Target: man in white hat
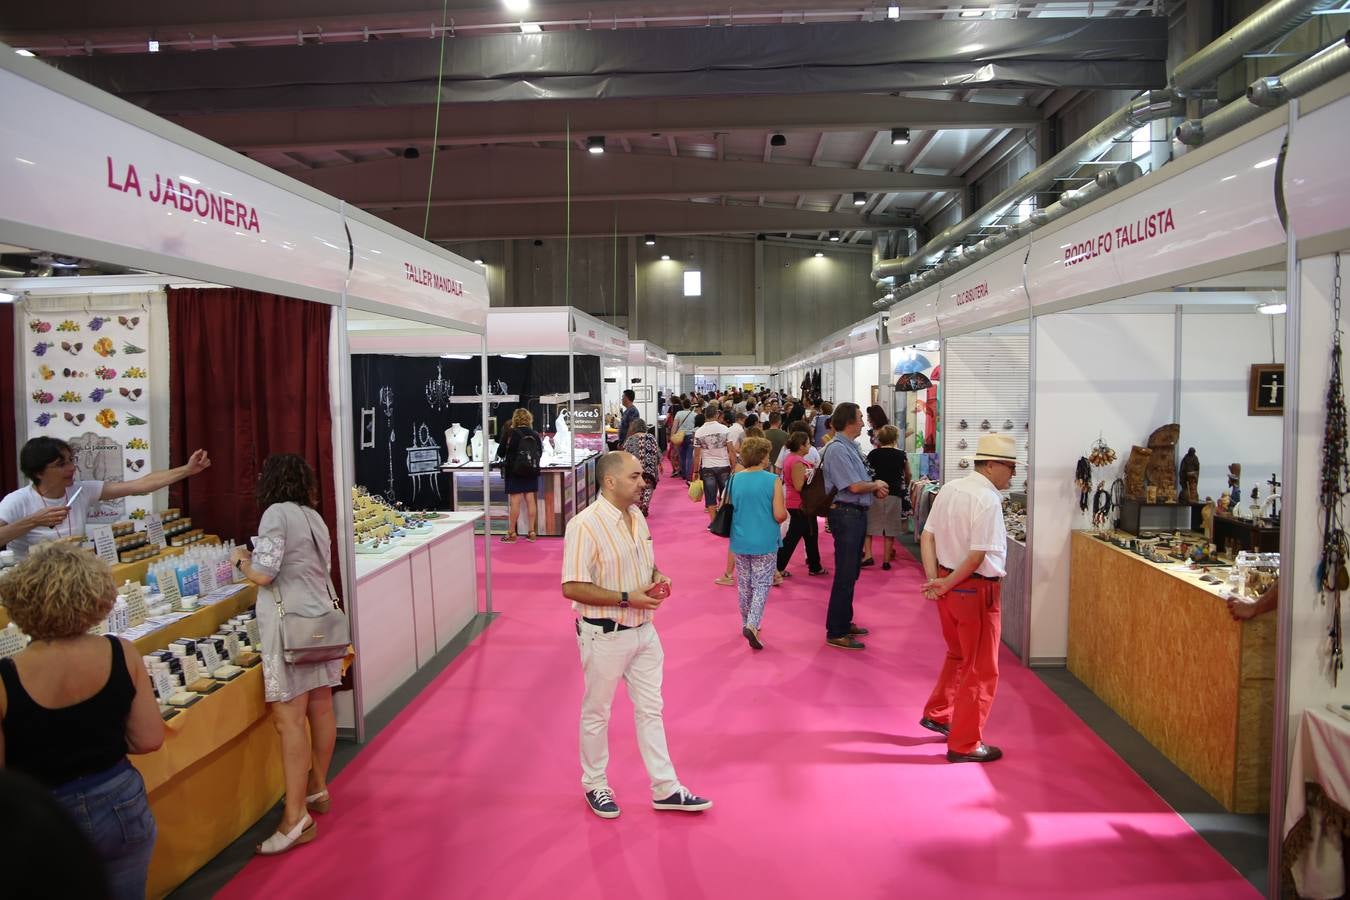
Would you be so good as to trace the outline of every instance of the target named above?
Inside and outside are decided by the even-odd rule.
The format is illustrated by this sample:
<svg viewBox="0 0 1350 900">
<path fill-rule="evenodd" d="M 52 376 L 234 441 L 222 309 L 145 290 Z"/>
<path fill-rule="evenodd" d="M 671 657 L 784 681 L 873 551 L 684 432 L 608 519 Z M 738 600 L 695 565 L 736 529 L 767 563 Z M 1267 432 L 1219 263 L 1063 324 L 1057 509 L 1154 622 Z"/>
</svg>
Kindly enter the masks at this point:
<svg viewBox="0 0 1350 900">
<path fill-rule="evenodd" d="M 991 762 L 1002 757 L 1001 749 L 983 742 L 982 735 L 997 687 L 1000 632 L 1000 586 L 1006 571 L 1007 538 L 1002 512 L 1002 492 L 1008 488 L 1016 468 L 1016 447 L 1012 435 L 988 434 L 980 438 L 974 460 L 974 473 L 943 486 L 934 502 L 921 539 L 922 560 L 928 580 L 924 587 L 925 596 L 938 602 L 942 632 L 948 648 L 944 666 L 919 724 L 947 737 L 947 759 L 952 762 Z"/>
</svg>

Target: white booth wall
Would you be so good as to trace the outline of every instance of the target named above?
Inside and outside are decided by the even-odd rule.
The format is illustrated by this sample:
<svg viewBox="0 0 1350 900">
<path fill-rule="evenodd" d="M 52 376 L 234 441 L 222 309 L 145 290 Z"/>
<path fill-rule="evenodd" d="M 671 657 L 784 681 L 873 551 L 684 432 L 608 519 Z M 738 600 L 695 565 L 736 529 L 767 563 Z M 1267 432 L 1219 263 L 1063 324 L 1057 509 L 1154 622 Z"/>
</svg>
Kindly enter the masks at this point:
<svg viewBox="0 0 1350 900">
<path fill-rule="evenodd" d="M 1201 463 L 1199 496 L 1217 496 L 1225 488 L 1229 462 L 1242 463 L 1244 497 L 1253 485 L 1281 472 L 1282 417 L 1246 415 L 1249 365 L 1271 360 L 1271 329 L 1275 328 L 1277 361 L 1283 361 L 1283 317 L 1256 314 L 1254 297 L 1246 313 L 1163 310 L 1154 295 L 1034 319 L 1034 467 L 1031 473 L 1035 536 L 1031 581 L 1032 602 L 1030 659 L 1035 664 L 1059 664 L 1067 657 L 1071 531 L 1091 527 L 1090 514 L 1081 512 L 1074 483 L 1076 463 L 1100 436 L 1117 452 L 1117 463 L 1094 471 L 1094 480 L 1110 484 L 1121 475 L 1132 445 L 1144 446 L 1154 429 L 1175 422 L 1182 425 L 1177 460 L 1194 446 Z"/>
<path fill-rule="evenodd" d="M 945 481 L 958 478 L 973 471 L 972 467 L 960 468 L 960 459 L 973 460 L 980 435 L 987 433 L 1011 433 L 1016 441 L 1018 469 L 1009 487 L 1013 491 L 1024 491 L 1031 434 L 1026 425 L 1030 420 L 1029 327 L 1025 321 L 947 339 L 942 344 L 941 409 L 943 428 L 941 436 L 942 470 Z M 991 427 L 986 431 L 980 425 L 987 418 Z M 1004 429 L 1004 422 L 1011 419 L 1012 429 Z M 968 444 L 964 449 L 959 446 L 963 439 Z M 959 427 L 962 420 L 967 422 L 967 428 Z"/>
<path fill-rule="evenodd" d="M 838 359 L 829 364 L 834 372 L 832 391 L 824 396 L 836 404 L 853 400 L 854 388 L 854 373 L 851 359 Z"/>
<path fill-rule="evenodd" d="M 860 405 L 865 410 L 872 402 L 872 387 L 881 387 L 878 381 L 879 353 L 867 353 L 852 358 L 853 370 L 852 382 L 853 386 L 853 396 L 848 398 Z"/>
</svg>

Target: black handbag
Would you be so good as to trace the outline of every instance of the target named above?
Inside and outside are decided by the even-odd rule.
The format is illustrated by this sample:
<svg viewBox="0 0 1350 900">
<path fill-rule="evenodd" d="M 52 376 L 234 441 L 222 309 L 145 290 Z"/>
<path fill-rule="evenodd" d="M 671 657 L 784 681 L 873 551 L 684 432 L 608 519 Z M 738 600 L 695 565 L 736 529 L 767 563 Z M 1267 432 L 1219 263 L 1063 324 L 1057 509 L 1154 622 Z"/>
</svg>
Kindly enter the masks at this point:
<svg viewBox="0 0 1350 900">
<path fill-rule="evenodd" d="M 734 480 L 734 475 L 728 482 L 725 495 L 708 527 L 709 531 L 714 535 L 725 538 L 731 538 L 734 508 L 731 498 L 731 485 Z"/>
</svg>

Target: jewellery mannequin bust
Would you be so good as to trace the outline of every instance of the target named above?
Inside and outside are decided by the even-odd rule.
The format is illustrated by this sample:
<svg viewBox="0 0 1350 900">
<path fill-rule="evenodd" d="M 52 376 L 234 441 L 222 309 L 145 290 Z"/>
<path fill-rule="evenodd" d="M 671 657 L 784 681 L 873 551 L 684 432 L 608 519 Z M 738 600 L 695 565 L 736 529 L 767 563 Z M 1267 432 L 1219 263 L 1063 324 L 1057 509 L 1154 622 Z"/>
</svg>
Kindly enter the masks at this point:
<svg viewBox="0 0 1350 900">
<path fill-rule="evenodd" d="M 445 431 L 449 462 L 465 462 L 468 458 L 466 450 L 469 438 L 469 431 L 457 422 Z"/>
<path fill-rule="evenodd" d="M 483 435 L 481 429 L 475 428 L 469 442 L 470 458 L 472 461 L 481 462 L 484 458 Z M 497 441 L 488 438 L 487 445 L 488 458 L 495 458 L 499 446 Z"/>
</svg>

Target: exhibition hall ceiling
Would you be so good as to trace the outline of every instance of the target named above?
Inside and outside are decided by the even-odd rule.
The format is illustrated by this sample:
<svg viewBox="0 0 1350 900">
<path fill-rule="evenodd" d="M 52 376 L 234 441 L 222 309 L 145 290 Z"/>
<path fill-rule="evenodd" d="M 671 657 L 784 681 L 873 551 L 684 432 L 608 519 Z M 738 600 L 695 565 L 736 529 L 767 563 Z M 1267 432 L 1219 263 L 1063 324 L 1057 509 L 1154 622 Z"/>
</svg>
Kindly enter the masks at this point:
<svg viewBox="0 0 1350 900">
<path fill-rule="evenodd" d="M 966 186 L 1009 155 L 1045 139 L 1043 122 L 1098 91 L 1152 89 L 1166 83 L 1167 14 L 1151 0 L 998 4 L 936 0 L 901 6 L 821 0 L 802 7 L 754 0 L 719 7 L 705 2 L 539 2 L 513 14 L 502 2 L 334 0 L 274 0 L 265 4 L 183 4 L 164 0 L 78 1 L 61 4 L 11 4 L 0 16 L 0 40 L 287 174 L 434 240 L 635 234 L 767 233 L 868 242 L 873 229 L 918 224 L 960 197 Z M 896 128 L 908 129 L 903 143 L 892 142 Z M 586 152 L 597 138 L 605 153 Z"/>
</svg>

